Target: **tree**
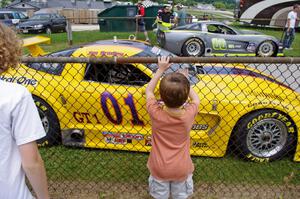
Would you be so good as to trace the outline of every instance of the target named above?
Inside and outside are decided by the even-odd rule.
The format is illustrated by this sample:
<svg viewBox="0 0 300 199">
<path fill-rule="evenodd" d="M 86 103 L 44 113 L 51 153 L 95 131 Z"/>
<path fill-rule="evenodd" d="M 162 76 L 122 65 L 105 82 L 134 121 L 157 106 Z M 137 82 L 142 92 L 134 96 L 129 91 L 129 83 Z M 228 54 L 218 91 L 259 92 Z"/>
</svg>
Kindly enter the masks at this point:
<svg viewBox="0 0 300 199">
<path fill-rule="evenodd" d="M 0 0 L 0 7 L 3 8 L 5 7 L 10 3 L 12 2 L 9 0 Z"/>
<path fill-rule="evenodd" d="M 223 2 L 217 1 L 219 2 L 216 2 L 213 4 L 215 8 L 216 7 L 218 9 L 225 9 L 226 7 L 226 6 Z"/>
</svg>

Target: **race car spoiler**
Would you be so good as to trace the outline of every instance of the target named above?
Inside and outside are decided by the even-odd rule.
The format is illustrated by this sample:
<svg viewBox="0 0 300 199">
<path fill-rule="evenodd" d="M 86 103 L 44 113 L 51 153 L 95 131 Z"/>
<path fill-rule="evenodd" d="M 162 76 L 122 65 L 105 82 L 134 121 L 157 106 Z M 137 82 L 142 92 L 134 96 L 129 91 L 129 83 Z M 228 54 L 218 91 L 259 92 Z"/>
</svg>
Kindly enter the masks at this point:
<svg viewBox="0 0 300 199">
<path fill-rule="evenodd" d="M 31 56 L 35 57 L 40 56 L 47 54 L 39 45 L 40 44 L 47 43 L 45 44 L 50 44 L 51 42 L 50 38 L 42 36 L 33 36 L 35 37 L 31 37 L 23 39 L 23 47 L 27 47 L 29 49 Z"/>
</svg>

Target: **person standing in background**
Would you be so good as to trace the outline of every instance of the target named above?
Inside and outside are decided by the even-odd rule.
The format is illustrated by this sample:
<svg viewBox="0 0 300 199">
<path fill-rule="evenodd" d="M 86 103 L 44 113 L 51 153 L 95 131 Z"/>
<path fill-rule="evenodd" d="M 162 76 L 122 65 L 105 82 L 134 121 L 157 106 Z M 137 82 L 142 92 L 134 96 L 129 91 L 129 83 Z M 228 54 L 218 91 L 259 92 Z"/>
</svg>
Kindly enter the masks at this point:
<svg viewBox="0 0 300 199">
<path fill-rule="evenodd" d="M 171 11 L 171 7 L 169 6 L 164 6 L 162 10 L 161 8 L 158 12 L 157 16 L 157 20 L 161 21 L 165 23 L 171 23 L 171 20 L 173 16 Z"/>
<path fill-rule="evenodd" d="M 36 195 L 37 199 L 49 199 L 47 180 L 44 164 L 35 141 L 45 136 L 45 132 L 36 107 L 31 94 L 26 88 L 21 85 L 15 83 L 11 83 L 0 80 L 0 115 L 1 119 L 0 128 L 0 138 L 1 142 L 0 149 L 0 199 L 34 199 L 25 182 L 25 174 Z M 13 30 L 0 23 L 0 74 L 8 70 L 12 67 L 16 67 L 22 54 L 22 44 Z"/>
<path fill-rule="evenodd" d="M 292 49 L 291 46 L 294 40 L 295 36 L 295 31 L 296 21 L 300 19 L 297 16 L 297 11 L 299 11 L 299 6 L 300 5 L 296 4 L 294 5 L 293 6 L 293 10 L 288 13 L 287 22 L 285 28 L 285 33 L 283 43 L 284 47 L 286 50 L 290 50 Z"/>
<path fill-rule="evenodd" d="M 187 15 L 185 10 L 183 9 L 183 5 L 181 4 L 177 4 L 176 6 L 177 10 L 177 14 L 175 20 L 177 26 L 181 26 L 186 25 L 186 21 Z"/>
<path fill-rule="evenodd" d="M 145 14 L 145 8 L 142 3 L 142 1 L 139 1 L 137 4 L 138 9 L 137 14 L 135 17 L 136 17 L 137 28 L 136 31 L 136 38 L 134 39 L 137 39 L 137 36 L 138 32 L 143 32 L 145 36 L 146 40 L 144 41 L 149 42 L 150 42 L 150 40 L 147 33 L 146 29 L 146 25 L 144 20 Z"/>
</svg>

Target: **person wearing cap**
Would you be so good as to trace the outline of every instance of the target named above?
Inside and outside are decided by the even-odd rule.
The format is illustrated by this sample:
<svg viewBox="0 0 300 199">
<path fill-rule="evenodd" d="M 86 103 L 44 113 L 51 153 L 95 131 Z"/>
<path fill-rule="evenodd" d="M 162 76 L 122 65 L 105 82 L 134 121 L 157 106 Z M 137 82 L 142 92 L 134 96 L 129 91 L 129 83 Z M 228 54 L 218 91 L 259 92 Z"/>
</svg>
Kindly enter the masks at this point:
<svg viewBox="0 0 300 199">
<path fill-rule="evenodd" d="M 186 24 L 186 20 L 187 16 L 186 12 L 183 8 L 183 5 L 182 4 L 178 4 L 176 5 L 177 11 L 177 15 L 175 19 L 175 22 L 177 26 L 182 26 Z"/>
<path fill-rule="evenodd" d="M 143 5 L 142 1 L 140 1 L 137 3 L 138 11 L 136 17 L 135 15 L 136 19 L 137 26 L 136 35 L 137 38 L 137 32 L 144 32 L 145 38 L 146 38 L 146 42 L 150 42 L 150 40 L 147 33 L 145 25 L 144 16 L 145 18 L 145 7 Z"/>
<path fill-rule="evenodd" d="M 167 23 L 171 23 L 171 19 L 173 16 L 171 11 L 171 7 L 166 5 L 167 6 L 164 6 L 162 10 L 161 8 L 158 12 L 157 16 L 157 20 Z"/>
</svg>

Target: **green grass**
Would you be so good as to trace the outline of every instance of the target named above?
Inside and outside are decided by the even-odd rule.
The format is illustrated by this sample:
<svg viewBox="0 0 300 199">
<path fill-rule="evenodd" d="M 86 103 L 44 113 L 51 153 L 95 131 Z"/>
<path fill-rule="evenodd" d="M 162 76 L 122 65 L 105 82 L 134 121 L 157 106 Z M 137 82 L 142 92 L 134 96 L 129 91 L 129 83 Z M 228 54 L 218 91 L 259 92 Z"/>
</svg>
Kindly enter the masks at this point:
<svg viewBox="0 0 300 199">
<path fill-rule="evenodd" d="M 119 32 L 108 32 L 108 33 L 96 31 L 84 31 L 80 32 L 73 32 L 73 45 L 75 46 L 86 43 L 93 42 L 98 40 L 109 39 L 113 39 L 113 36 L 117 36 L 117 38 L 122 39 L 128 39 L 129 35 L 134 34 L 134 32 L 127 33 Z M 67 41 L 67 33 L 56 33 L 51 35 L 50 36 L 51 40 L 51 44 L 47 45 L 42 45 L 46 52 L 53 52 L 59 50 L 65 49 L 70 47 Z M 296 37 L 292 47 L 295 49 L 290 51 L 285 51 L 285 56 L 290 57 L 290 56 L 295 57 L 300 56 L 300 33 L 296 33 Z M 265 28 L 250 28 L 250 29 L 259 31 L 269 35 L 273 35 L 279 39 L 282 37 L 282 30 L 269 30 Z M 156 44 L 156 40 L 155 35 L 152 31 L 148 31 L 149 36 L 152 43 L 154 45 Z M 139 34 L 138 37 L 139 39 L 143 40 L 145 39 L 143 34 Z M 20 35 L 23 37 L 27 37 L 34 36 L 36 35 Z M 29 50 L 25 50 L 24 53 L 27 54 Z M 43 36 L 48 36 L 47 34 Z"/>
<path fill-rule="evenodd" d="M 124 151 L 80 149 L 59 146 L 50 148 L 41 148 L 40 150 L 46 165 L 47 173 L 50 180 L 58 181 L 65 180 L 92 181 L 97 182 L 104 181 L 102 182 L 137 183 L 146 183 L 149 175 L 146 165 L 148 157 L 148 153 L 129 152 Z M 249 184 L 253 184 L 280 185 L 284 184 L 284 178 L 293 172 L 296 175 L 288 183 L 300 185 L 300 172 L 299 163 L 296 163 L 289 159 L 284 159 L 269 163 L 257 163 L 245 161 L 231 156 L 222 158 L 192 157 L 195 165 L 194 182 L 236 184 L 236 183 Z"/>
</svg>

